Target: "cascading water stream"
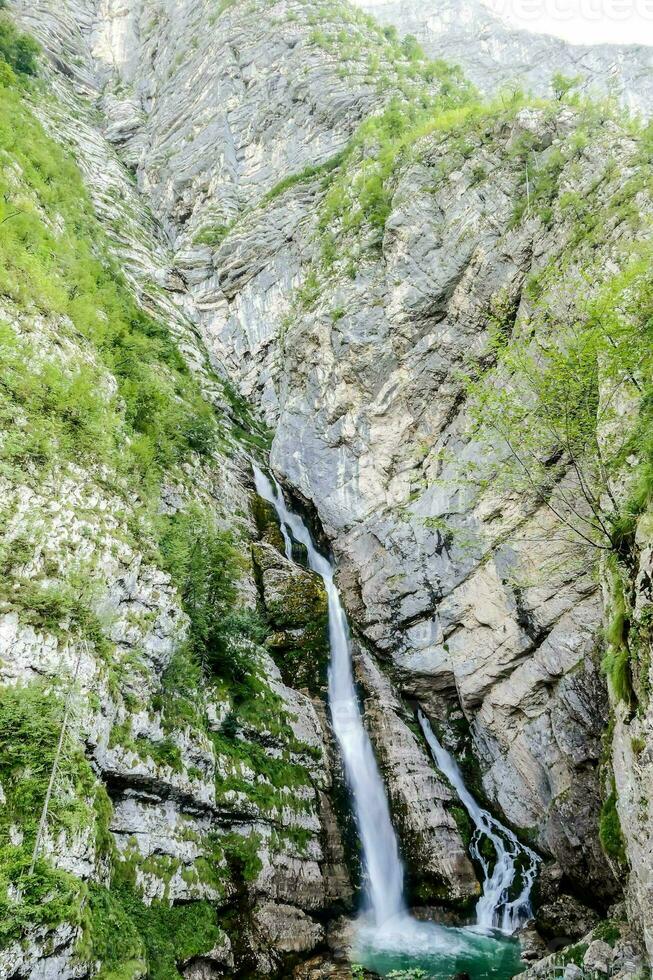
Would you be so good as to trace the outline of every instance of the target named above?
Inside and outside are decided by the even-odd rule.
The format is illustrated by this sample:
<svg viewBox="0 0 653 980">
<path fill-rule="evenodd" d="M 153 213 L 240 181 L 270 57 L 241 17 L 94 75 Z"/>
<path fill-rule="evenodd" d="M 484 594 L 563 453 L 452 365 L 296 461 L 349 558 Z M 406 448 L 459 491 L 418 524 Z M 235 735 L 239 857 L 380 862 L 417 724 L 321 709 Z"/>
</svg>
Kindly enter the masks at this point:
<svg viewBox="0 0 653 980">
<path fill-rule="evenodd" d="M 330 562 L 316 549 L 306 526 L 300 517 L 288 509 L 278 483 L 272 483 L 258 468 L 254 467 L 256 488 L 259 495 L 273 506 L 280 521 L 287 558 L 292 559 L 292 537 L 306 547 L 309 567 L 323 579 L 328 599 L 330 651 L 331 655 L 328 677 L 329 703 L 333 727 L 342 756 L 346 775 L 351 792 L 363 853 L 370 910 L 376 927 L 405 913 L 403 894 L 403 870 L 383 782 L 378 769 L 369 737 L 364 727 L 353 678 L 350 639 L 346 617 L 333 579 L 334 571 Z"/>
<path fill-rule="evenodd" d="M 505 827 L 478 804 L 465 785 L 457 763 L 438 741 L 427 718 L 418 710 L 418 720 L 437 766 L 453 786 L 475 826 L 475 831 L 470 847 L 471 852 L 483 869 L 485 877 L 482 894 L 477 905 L 477 925 L 485 929 L 497 928 L 511 935 L 531 917 L 530 895 L 536 877 L 540 859 L 531 849 L 521 844 L 512 831 Z M 495 850 L 496 858 L 492 872 L 488 861 L 479 847 L 483 836 L 490 840 Z M 522 886 L 518 895 L 510 901 L 510 893 L 518 873 L 522 879 Z"/>
<path fill-rule="evenodd" d="M 393 969 L 418 966 L 436 971 L 436 977 L 463 971 L 476 978 L 493 976 L 494 980 L 506 980 L 519 970 L 519 956 L 515 944 L 472 929 L 447 927 L 430 922 L 417 921 L 408 913 L 404 899 L 404 874 L 385 790 L 357 698 L 353 675 L 351 646 L 347 620 L 334 579 L 334 570 L 330 561 L 318 551 L 302 518 L 288 508 L 278 482 L 269 478 L 253 463 L 256 491 L 274 508 L 280 524 L 286 557 L 293 561 L 293 540 L 306 547 L 308 566 L 322 578 L 328 599 L 330 654 L 328 693 L 332 724 L 341 754 L 350 791 L 362 848 L 366 882 L 367 913 L 358 930 L 356 957 L 382 975 Z M 490 830 L 500 829 L 509 840 L 511 835 L 487 815 Z M 470 803 L 460 795 L 466 806 L 476 805 L 459 779 Z M 479 858 L 488 878 L 487 868 L 479 851 Z M 518 898 L 511 914 L 517 915 Z"/>
</svg>

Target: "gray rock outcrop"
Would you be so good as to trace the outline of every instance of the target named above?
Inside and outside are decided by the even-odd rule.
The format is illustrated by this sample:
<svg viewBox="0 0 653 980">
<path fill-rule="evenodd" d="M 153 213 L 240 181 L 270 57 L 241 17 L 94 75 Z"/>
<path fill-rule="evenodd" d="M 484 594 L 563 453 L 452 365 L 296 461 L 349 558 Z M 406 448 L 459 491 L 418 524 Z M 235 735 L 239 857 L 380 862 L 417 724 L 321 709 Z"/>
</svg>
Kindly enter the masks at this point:
<svg viewBox="0 0 653 980">
<path fill-rule="evenodd" d="M 398 29 L 402 35 L 413 35 L 432 58 L 442 58 L 460 66 L 481 91 L 491 95 L 505 86 L 519 85 L 539 95 L 550 96 L 553 76 L 557 73 L 571 79 L 578 79 L 580 89 L 598 96 L 612 95 L 632 111 L 649 117 L 653 108 L 653 48 L 648 44 L 571 44 L 553 35 L 541 34 L 510 26 L 479 0 L 387 0 L 369 5 L 363 0 L 355 0 L 356 4 L 386 25 Z"/>
</svg>

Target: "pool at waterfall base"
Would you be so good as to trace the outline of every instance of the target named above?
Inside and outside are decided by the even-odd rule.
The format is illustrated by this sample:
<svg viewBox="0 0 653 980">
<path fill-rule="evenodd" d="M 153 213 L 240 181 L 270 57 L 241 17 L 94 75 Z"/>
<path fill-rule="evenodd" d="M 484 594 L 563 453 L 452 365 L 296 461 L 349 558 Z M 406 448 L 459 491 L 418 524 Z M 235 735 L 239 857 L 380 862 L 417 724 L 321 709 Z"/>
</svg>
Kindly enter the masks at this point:
<svg viewBox="0 0 653 980">
<path fill-rule="evenodd" d="M 370 926 L 361 921 L 353 949 L 352 961 L 384 977 L 393 971 L 422 970 L 424 978 L 450 978 L 458 974 L 466 974 L 473 980 L 492 977 L 496 980 L 507 980 L 526 968 L 520 959 L 520 947 L 517 940 L 496 930 L 483 930 L 475 926 L 456 928 L 416 920 L 408 915 L 403 915 L 380 926 Z"/>
</svg>

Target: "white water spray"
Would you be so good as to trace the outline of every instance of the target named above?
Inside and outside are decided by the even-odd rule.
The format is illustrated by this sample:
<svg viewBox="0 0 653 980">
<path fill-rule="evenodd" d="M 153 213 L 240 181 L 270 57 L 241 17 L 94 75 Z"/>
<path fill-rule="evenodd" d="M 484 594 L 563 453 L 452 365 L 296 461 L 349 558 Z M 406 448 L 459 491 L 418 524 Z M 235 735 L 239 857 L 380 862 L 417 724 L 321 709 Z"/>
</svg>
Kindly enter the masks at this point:
<svg viewBox="0 0 653 980">
<path fill-rule="evenodd" d="M 272 482 L 254 465 L 255 484 L 258 494 L 274 507 L 280 522 L 287 558 L 292 559 L 292 538 L 306 546 L 309 567 L 322 577 L 328 598 L 330 651 L 331 655 L 328 677 L 328 692 L 332 723 L 342 756 L 346 775 L 351 792 L 362 848 L 370 911 L 376 927 L 406 914 L 403 896 L 403 871 L 384 787 L 369 737 L 364 727 L 353 678 L 350 638 L 346 617 L 333 577 L 334 570 L 330 562 L 315 548 L 308 529 L 301 518 L 289 510 L 277 481 Z"/>
<path fill-rule="evenodd" d="M 306 547 L 309 567 L 323 579 L 328 599 L 330 652 L 328 691 L 331 716 L 351 794 L 362 847 L 369 918 L 359 927 L 358 938 L 362 955 L 382 951 L 436 964 L 438 969 L 455 972 L 460 957 L 467 957 L 467 963 L 493 962 L 492 971 L 511 950 L 500 945 L 487 930 L 499 927 L 509 934 L 530 915 L 530 892 L 537 870 L 538 857 L 476 804 L 467 790 L 454 760 L 441 747 L 421 711 L 419 720 L 437 763 L 453 783 L 477 828 L 472 849 L 485 872 L 484 892 L 478 904 L 478 927 L 452 928 L 411 918 L 406 908 L 403 895 L 404 874 L 384 786 L 364 724 L 353 678 L 351 643 L 345 614 L 334 580 L 334 569 L 329 560 L 316 549 L 304 520 L 288 508 L 277 480 L 269 479 L 253 464 L 257 493 L 273 506 L 280 523 L 286 557 L 292 561 L 293 540 Z M 498 855 L 493 874 L 478 847 L 482 834 L 490 838 Z M 517 873 L 517 863 L 521 855 L 526 855 L 522 892 L 510 902 L 508 893 Z"/>
<path fill-rule="evenodd" d="M 512 831 L 505 827 L 478 804 L 466 787 L 459 768 L 452 756 L 440 745 L 427 718 L 418 709 L 418 720 L 437 766 L 453 786 L 476 828 L 470 847 L 472 854 L 482 867 L 485 877 L 482 894 L 477 905 L 477 925 L 484 929 L 498 928 L 511 935 L 531 917 L 530 893 L 536 877 L 540 859 L 531 849 L 520 843 Z M 483 837 L 490 839 L 496 854 L 496 860 L 491 875 L 488 861 L 479 848 Z M 509 896 L 518 872 L 521 876 L 521 891 L 512 901 Z"/>
</svg>

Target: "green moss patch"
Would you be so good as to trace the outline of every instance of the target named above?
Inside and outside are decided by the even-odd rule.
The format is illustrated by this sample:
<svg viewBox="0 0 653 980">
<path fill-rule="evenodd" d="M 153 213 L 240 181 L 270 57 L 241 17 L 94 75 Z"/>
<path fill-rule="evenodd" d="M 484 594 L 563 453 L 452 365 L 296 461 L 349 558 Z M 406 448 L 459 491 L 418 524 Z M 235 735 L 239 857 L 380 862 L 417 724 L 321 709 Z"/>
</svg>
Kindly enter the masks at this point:
<svg viewBox="0 0 653 980">
<path fill-rule="evenodd" d="M 97 886 L 91 886 L 84 936 L 79 952 L 86 959 L 101 961 L 100 980 L 127 980 L 145 974 L 152 980 L 181 980 L 181 963 L 211 950 L 225 936 L 218 923 L 216 909 L 207 901 L 199 901 L 173 906 L 157 903 L 145 905 L 135 893 L 126 888 L 119 888 L 111 892 Z"/>
<path fill-rule="evenodd" d="M 599 838 L 604 851 L 608 857 L 621 867 L 627 867 L 627 857 L 625 844 L 616 804 L 617 802 L 616 790 L 613 783 L 611 791 L 602 806 L 599 819 Z"/>
</svg>

